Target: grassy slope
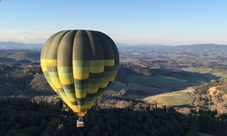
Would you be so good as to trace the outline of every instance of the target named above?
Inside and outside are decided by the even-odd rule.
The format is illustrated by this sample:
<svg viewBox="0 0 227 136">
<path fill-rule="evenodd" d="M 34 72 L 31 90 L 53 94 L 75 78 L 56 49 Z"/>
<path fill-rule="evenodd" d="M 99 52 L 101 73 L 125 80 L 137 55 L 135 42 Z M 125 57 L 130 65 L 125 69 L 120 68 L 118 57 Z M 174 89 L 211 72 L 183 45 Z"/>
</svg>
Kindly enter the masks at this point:
<svg viewBox="0 0 227 136">
<path fill-rule="evenodd" d="M 227 74 L 225 73 L 213 73 L 208 68 L 206 72 L 204 69 L 188 69 L 187 71 L 202 73 L 204 73 L 203 77 L 202 77 L 195 75 L 191 75 L 179 78 L 174 77 L 170 77 L 159 74 L 156 75 L 158 76 L 148 76 L 142 75 L 130 74 L 126 76 L 126 80 L 129 82 L 128 87 L 124 83 L 118 82 L 113 83 L 109 88 L 107 92 L 108 93 L 111 91 L 116 93 L 117 94 L 121 89 L 130 90 L 135 90 L 139 91 L 142 90 L 149 93 L 142 95 L 130 93 L 131 94 L 124 96 L 126 97 L 135 98 L 139 98 L 152 103 L 158 103 L 159 105 L 176 106 L 187 106 L 191 105 L 195 98 L 191 95 L 186 92 L 190 92 L 194 90 L 193 86 L 199 85 L 203 82 L 206 82 L 214 78 L 214 77 L 219 78 L 227 78 Z M 168 92 L 168 88 L 177 87 L 177 86 L 186 87 L 185 89 L 181 90 L 174 90 L 174 92 Z M 212 73 L 206 75 L 205 73 Z M 156 86 L 154 87 L 148 87 L 150 86 Z"/>
<path fill-rule="evenodd" d="M 115 95 L 122 89 L 128 90 L 126 89 L 134 90 L 138 90 L 138 91 L 142 90 L 146 92 L 150 91 L 150 92 L 144 95 L 141 95 L 135 93 L 134 94 L 129 92 L 129 94 L 124 97 L 133 98 L 141 98 L 141 96 L 142 96 L 143 100 L 152 103 L 158 103 L 159 106 L 167 105 L 168 106 L 178 106 L 185 105 L 183 106 L 192 105 L 190 104 L 194 101 L 194 97 L 188 94 L 187 92 L 195 91 L 193 87 L 189 87 L 185 89 L 173 92 L 167 92 L 163 93 L 165 91 L 157 88 L 156 88 L 144 86 L 138 84 L 132 83 L 131 85 L 130 83 L 128 87 L 123 83 L 116 81 L 115 80 L 107 90 L 106 93 L 109 94 L 115 94 Z M 162 94 L 158 94 L 158 93 L 162 93 Z"/>
<path fill-rule="evenodd" d="M 194 99 L 194 97 L 188 94 L 187 93 L 187 92 L 191 92 L 195 90 L 194 89 L 193 87 L 190 87 L 186 88 L 186 89 L 173 92 L 162 94 L 151 96 L 144 98 L 143 100 L 153 103 L 158 103 L 159 105 L 174 106 L 178 106 L 185 105 L 183 106 L 190 105 L 191 105 L 191 101 L 192 103 Z"/>
</svg>

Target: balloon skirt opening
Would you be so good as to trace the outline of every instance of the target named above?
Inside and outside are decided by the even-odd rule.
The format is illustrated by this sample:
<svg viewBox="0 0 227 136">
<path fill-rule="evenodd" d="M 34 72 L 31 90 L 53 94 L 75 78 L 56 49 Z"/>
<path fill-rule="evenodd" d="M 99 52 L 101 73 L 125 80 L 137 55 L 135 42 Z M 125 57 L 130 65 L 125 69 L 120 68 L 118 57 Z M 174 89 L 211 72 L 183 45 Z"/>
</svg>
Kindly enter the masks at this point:
<svg viewBox="0 0 227 136">
<path fill-rule="evenodd" d="M 74 112 L 78 117 L 82 117 L 88 112 L 86 111 L 81 111 L 83 112 L 79 111 L 81 112 Z"/>
</svg>

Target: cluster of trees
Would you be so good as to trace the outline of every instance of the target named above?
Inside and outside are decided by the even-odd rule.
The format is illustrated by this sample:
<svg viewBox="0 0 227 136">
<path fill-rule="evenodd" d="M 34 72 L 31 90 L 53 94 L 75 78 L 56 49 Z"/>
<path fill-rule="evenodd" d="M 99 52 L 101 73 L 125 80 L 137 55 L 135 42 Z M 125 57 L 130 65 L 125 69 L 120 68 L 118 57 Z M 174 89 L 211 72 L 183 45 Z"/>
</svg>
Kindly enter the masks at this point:
<svg viewBox="0 0 227 136">
<path fill-rule="evenodd" d="M 184 135 L 189 136 L 196 135 L 198 131 L 205 132 L 222 136 L 226 136 L 227 126 L 227 115 L 224 114 L 220 116 L 214 115 L 214 112 L 203 111 L 196 112 L 192 110 L 192 114 L 186 115 L 177 112 L 172 108 L 168 109 L 164 108 L 164 109 L 153 108 L 141 110 L 135 110 L 132 106 L 125 109 L 110 108 L 100 109 L 97 105 L 90 110 L 84 117 L 85 127 L 83 128 L 77 128 L 76 125 L 77 116 L 70 110 L 66 110 L 60 101 L 54 104 L 43 101 L 38 102 L 23 98 L 0 98 L 0 135 L 6 136 L 17 135 L 21 135 L 25 136 L 36 135 L 73 136 L 94 136 L 99 135 L 110 136 L 131 135 L 129 136 L 138 135 L 145 136 L 149 135 L 156 136 L 180 136 Z"/>
<path fill-rule="evenodd" d="M 222 106 L 227 106 L 227 100 L 226 102 L 225 98 L 227 94 L 227 79 L 218 79 L 216 80 L 211 80 L 211 81 L 207 83 L 203 83 L 201 86 L 197 87 L 196 87 L 194 92 L 195 98 L 194 105 L 197 106 L 209 106 L 216 105 L 220 103 L 225 104 Z"/>
<path fill-rule="evenodd" d="M 30 63 L 35 61 L 39 61 L 40 57 L 40 51 L 36 50 L 0 50 L 0 58 L 1 62 L 12 62 L 19 63 L 17 62 L 22 63 Z"/>
<path fill-rule="evenodd" d="M 45 102 L 41 102 L 37 103 L 33 101 L 33 102 L 26 99 L 6 98 L 8 99 L 1 99 L 0 106 L 0 135 L 10 136 L 11 135 L 24 135 L 22 136 L 31 135 L 66 135 L 64 136 L 73 135 L 81 135 L 79 136 L 88 135 L 92 136 L 99 135 L 116 135 L 142 135 L 147 136 L 145 135 L 181 136 L 187 134 L 192 127 L 193 119 L 177 112 L 173 110 L 154 109 L 151 111 L 136 111 L 132 109 L 96 109 L 91 109 L 88 113 L 84 118 L 85 126 L 84 128 L 76 128 L 76 117 L 74 113 L 70 110 L 68 111 L 62 110 L 62 107 L 60 103 L 54 104 L 50 104 Z"/>
<path fill-rule="evenodd" d="M 218 115 L 216 110 L 213 111 L 204 109 L 192 109 L 191 112 L 191 114 L 193 114 L 195 119 L 197 120 L 199 127 L 199 131 L 201 132 L 210 134 L 220 136 L 227 136 L 227 114 L 220 114 Z"/>
<path fill-rule="evenodd" d="M 38 95 L 42 94 L 44 95 L 49 94 L 53 94 L 53 92 L 48 84 L 45 79 L 43 75 L 39 65 L 29 65 L 15 64 L 11 63 L 13 64 L 0 64 L 0 95 L 2 96 L 21 95 Z"/>
</svg>

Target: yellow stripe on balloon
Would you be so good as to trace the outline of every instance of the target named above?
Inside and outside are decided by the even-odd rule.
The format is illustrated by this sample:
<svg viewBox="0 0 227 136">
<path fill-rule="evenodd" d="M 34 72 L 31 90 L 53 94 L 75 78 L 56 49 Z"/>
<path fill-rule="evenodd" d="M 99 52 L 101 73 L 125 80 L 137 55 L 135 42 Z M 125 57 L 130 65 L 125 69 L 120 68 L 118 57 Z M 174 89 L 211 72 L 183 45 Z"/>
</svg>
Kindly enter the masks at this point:
<svg viewBox="0 0 227 136">
<path fill-rule="evenodd" d="M 51 82 L 52 82 L 54 87 L 57 88 L 62 88 L 62 84 L 60 82 L 58 78 L 52 78 L 50 77 Z"/>
<path fill-rule="evenodd" d="M 89 77 L 89 73 L 73 73 L 74 79 L 79 79 L 77 80 L 86 79 Z"/>
<path fill-rule="evenodd" d="M 76 73 L 85 73 L 89 72 L 89 67 L 82 67 L 74 66 L 73 68 L 73 72 Z"/>
<path fill-rule="evenodd" d="M 68 79 L 59 77 L 60 79 L 61 84 L 65 84 L 66 85 L 74 83 L 74 79 L 73 78 L 71 79 L 72 78 Z"/>
<path fill-rule="evenodd" d="M 55 59 L 41 59 L 41 63 L 42 65 L 45 64 L 48 66 L 57 66 L 57 60 Z"/>
<path fill-rule="evenodd" d="M 41 67 L 43 71 L 47 71 L 47 67 L 50 66 L 57 66 L 57 60 L 53 59 L 41 59 Z"/>
<path fill-rule="evenodd" d="M 57 66 L 57 60 L 49 59 L 47 59 L 46 62 L 47 66 Z"/>
<path fill-rule="evenodd" d="M 72 96 L 67 95 L 67 99 L 71 102 L 76 102 L 74 97 Z"/>
<path fill-rule="evenodd" d="M 46 60 L 47 59 L 41 59 L 41 67 L 42 71 L 45 71 L 43 72 L 47 71 Z"/>
<path fill-rule="evenodd" d="M 47 66 L 44 64 L 42 64 L 41 67 L 42 71 L 45 72 L 47 71 Z"/>
<path fill-rule="evenodd" d="M 107 87 L 107 86 L 109 82 L 109 81 L 105 82 L 100 83 L 100 88 L 104 88 Z"/>
<path fill-rule="evenodd" d="M 106 66 L 114 66 L 115 61 L 112 59 L 110 60 L 104 60 L 105 67 Z"/>
<path fill-rule="evenodd" d="M 70 84 L 74 83 L 74 80 L 72 76 L 72 73 L 59 73 L 61 72 L 58 73 L 60 81 L 62 84 L 67 84 L 65 85 Z"/>
<path fill-rule="evenodd" d="M 90 89 L 90 87 L 87 92 L 88 93 L 92 94 L 97 92 L 98 90 L 98 88 L 94 89 Z"/>
<path fill-rule="evenodd" d="M 91 66 L 90 68 L 90 72 L 93 73 L 102 73 L 104 70 L 104 66 L 95 67 Z"/>
<path fill-rule="evenodd" d="M 82 67 L 74 66 L 73 69 L 73 75 L 74 79 L 87 79 L 89 76 L 89 67 Z"/>
<path fill-rule="evenodd" d="M 77 88 L 76 90 L 76 97 L 79 98 L 85 98 L 87 93 L 85 92 L 87 91 L 82 91 L 86 93 L 77 93 L 79 92 Z M 86 88 L 86 90 L 87 90 L 87 89 Z"/>
</svg>

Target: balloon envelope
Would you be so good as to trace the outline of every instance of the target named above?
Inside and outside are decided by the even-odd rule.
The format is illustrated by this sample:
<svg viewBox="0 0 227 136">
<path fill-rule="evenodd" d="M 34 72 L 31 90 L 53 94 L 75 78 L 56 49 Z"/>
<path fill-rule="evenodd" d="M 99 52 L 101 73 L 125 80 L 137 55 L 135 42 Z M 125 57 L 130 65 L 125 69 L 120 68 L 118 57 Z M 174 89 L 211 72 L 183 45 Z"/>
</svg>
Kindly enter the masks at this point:
<svg viewBox="0 0 227 136">
<path fill-rule="evenodd" d="M 42 49 L 41 54 L 41 67 L 45 77 L 48 82 L 53 89 L 70 108 L 79 116 L 84 116 L 88 110 L 92 107 L 93 103 L 103 94 L 109 85 L 114 79 L 117 73 L 118 68 L 119 64 L 119 55 L 118 50 L 115 44 L 111 38 L 102 32 L 85 30 L 65 30 L 57 33 L 53 35 L 47 40 Z"/>
</svg>

